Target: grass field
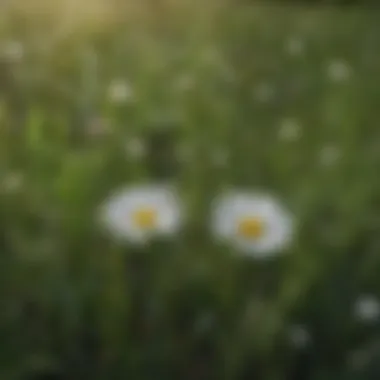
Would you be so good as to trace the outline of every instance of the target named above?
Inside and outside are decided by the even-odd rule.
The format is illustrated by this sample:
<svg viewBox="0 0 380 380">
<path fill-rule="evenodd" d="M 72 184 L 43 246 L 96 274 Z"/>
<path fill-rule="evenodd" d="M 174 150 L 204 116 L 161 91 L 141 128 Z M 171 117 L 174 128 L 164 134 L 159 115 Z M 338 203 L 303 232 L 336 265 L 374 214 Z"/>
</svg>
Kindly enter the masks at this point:
<svg viewBox="0 0 380 380">
<path fill-rule="evenodd" d="M 71 15 L 45 8 L 46 13 L 0 12 L 0 215 L 1 249 L 0 380 L 27 379 L 51 371 L 61 373 L 63 379 L 163 379 L 365 380 L 378 378 L 379 321 L 375 316 L 380 284 L 378 277 L 380 262 L 380 130 L 378 124 L 380 69 L 380 28 L 376 12 L 282 7 L 238 7 L 194 4 L 190 7 L 122 8 L 115 10 L 89 8 Z M 225 188 L 258 190 L 277 195 L 296 218 L 296 234 L 292 246 L 276 260 L 260 261 L 236 255 L 230 248 L 215 244 L 209 234 L 210 202 Z M 174 241 L 157 241 L 143 249 L 111 240 L 98 225 L 96 218 L 98 207 L 114 189 L 127 184 L 168 180 L 177 186 L 188 210 L 186 227 Z M 371 296 L 373 314 L 355 312 L 355 305 Z"/>
</svg>

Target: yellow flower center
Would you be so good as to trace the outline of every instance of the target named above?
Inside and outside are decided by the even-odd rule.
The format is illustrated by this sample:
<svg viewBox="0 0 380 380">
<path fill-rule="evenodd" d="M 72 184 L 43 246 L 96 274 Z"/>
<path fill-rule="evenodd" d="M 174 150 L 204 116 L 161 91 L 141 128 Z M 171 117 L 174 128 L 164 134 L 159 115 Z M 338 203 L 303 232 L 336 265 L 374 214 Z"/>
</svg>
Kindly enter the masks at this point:
<svg viewBox="0 0 380 380">
<path fill-rule="evenodd" d="M 157 212 L 155 209 L 151 208 L 141 208 L 137 210 L 136 210 L 133 215 L 133 221 L 135 225 L 142 229 L 150 229 L 154 228 L 157 224 Z"/>
<path fill-rule="evenodd" d="M 264 222 L 259 218 L 252 217 L 248 217 L 239 221 L 238 226 L 238 234 L 243 237 L 246 238 L 253 239 L 257 239 L 263 236 L 264 232 Z"/>
</svg>

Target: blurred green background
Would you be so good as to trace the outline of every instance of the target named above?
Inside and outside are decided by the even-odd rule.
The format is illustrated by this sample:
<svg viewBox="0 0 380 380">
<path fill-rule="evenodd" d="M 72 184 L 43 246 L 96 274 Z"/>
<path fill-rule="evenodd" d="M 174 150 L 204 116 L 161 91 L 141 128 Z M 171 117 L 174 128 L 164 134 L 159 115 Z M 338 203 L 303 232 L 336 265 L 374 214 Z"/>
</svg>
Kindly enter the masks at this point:
<svg viewBox="0 0 380 380">
<path fill-rule="evenodd" d="M 0 380 L 116 379 L 151 380 L 203 379 L 230 380 L 378 380 L 380 375 L 379 295 L 380 243 L 380 131 L 379 127 L 380 69 L 380 24 L 377 10 L 274 5 L 242 5 L 218 2 L 113 2 L 51 3 L 31 0 L 0 3 L 0 338 Z M 297 237 L 288 253 L 269 263 L 235 257 L 226 247 L 216 246 L 210 238 L 207 225 L 211 199 L 225 186 L 245 187 L 277 193 L 297 218 Z M 176 241 L 159 241 L 144 249 L 121 245 L 104 236 L 96 221 L 96 208 L 116 187 L 142 180 L 163 180 L 175 181 L 190 211 L 186 228 Z"/>
</svg>

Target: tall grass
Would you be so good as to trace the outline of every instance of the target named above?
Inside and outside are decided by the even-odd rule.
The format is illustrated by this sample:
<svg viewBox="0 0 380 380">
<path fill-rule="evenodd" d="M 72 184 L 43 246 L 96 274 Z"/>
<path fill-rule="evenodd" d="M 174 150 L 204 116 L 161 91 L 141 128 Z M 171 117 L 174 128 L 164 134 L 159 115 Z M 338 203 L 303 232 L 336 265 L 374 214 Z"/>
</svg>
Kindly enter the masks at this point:
<svg viewBox="0 0 380 380">
<path fill-rule="evenodd" d="M 57 369 L 71 379 L 187 379 L 276 379 L 295 378 L 297 370 L 311 371 L 317 380 L 333 376 L 364 376 L 354 371 L 348 358 L 359 347 L 370 355 L 377 340 L 378 326 L 364 327 L 352 315 L 352 306 L 362 293 L 378 294 L 379 240 L 379 134 L 377 108 L 380 64 L 379 27 L 374 13 L 274 7 L 232 7 L 194 3 L 182 8 L 176 3 L 153 9 L 128 3 L 94 14 L 93 6 L 84 1 L 83 7 L 66 18 L 55 7 L 25 8 L 2 13 L 0 40 L 2 49 L 0 79 L 1 100 L 0 127 L 1 318 L 0 379 L 26 379 L 35 372 Z M 297 238 L 287 254 L 268 264 L 236 257 L 225 247 L 215 246 L 208 233 L 209 202 L 223 189 L 229 187 L 262 189 L 280 195 L 297 218 Z M 117 244 L 103 234 L 96 221 L 97 208 L 111 191 L 126 183 L 165 179 L 175 182 L 189 207 L 187 228 L 175 242 L 158 242 L 143 250 Z M 293 325 L 303 325 L 311 334 L 311 345 L 297 346 L 288 336 Z M 109 86 L 115 80 L 131 89 L 133 96 L 120 104 L 109 96 Z M 136 154 L 136 144 L 142 145 L 146 154 Z"/>
</svg>

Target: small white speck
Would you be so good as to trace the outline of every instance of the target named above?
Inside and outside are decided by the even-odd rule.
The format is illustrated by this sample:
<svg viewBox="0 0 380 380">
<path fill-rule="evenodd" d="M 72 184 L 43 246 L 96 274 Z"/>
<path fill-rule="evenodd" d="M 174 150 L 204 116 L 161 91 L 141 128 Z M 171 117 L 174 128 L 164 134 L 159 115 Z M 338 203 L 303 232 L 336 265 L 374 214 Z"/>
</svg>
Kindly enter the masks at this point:
<svg viewBox="0 0 380 380">
<path fill-rule="evenodd" d="M 329 63 L 327 67 L 327 73 L 329 78 L 334 82 L 338 82 L 338 83 L 347 81 L 352 75 L 352 68 L 347 62 L 338 60 L 334 60 Z"/>
<path fill-rule="evenodd" d="M 100 117 L 95 117 L 89 121 L 86 127 L 86 134 L 91 137 L 103 137 L 110 133 L 111 131 L 111 126 L 109 121 Z"/>
<path fill-rule="evenodd" d="M 115 80 L 110 83 L 110 84 L 108 88 L 108 97 L 111 102 L 116 103 L 123 103 L 131 101 L 134 97 L 134 93 L 131 84 L 124 80 Z"/>
<path fill-rule="evenodd" d="M 35 242 L 31 242 L 29 247 L 22 252 L 22 249 L 20 253 L 20 257 L 26 262 L 33 263 L 37 263 L 54 258 L 58 258 L 56 254 L 59 250 L 55 242 L 50 238 L 41 238 L 40 240 Z"/>
<path fill-rule="evenodd" d="M 176 91 L 182 92 L 186 92 L 191 90 L 195 87 L 196 81 L 195 77 L 192 75 L 187 73 L 180 76 L 174 81 L 174 87 Z"/>
<path fill-rule="evenodd" d="M 155 129 L 160 130 L 169 130 L 177 127 L 180 123 L 183 117 L 182 109 L 174 108 L 170 107 L 170 108 L 155 109 L 149 112 L 149 122 L 153 124 Z"/>
<path fill-rule="evenodd" d="M 310 344 L 311 342 L 311 336 L 307 329 L 303 326 L 297 325 L 295 325 L 290 328 L 288 333 L 289 339 L 292 345 L 297 348 L 303 348 Z"/>
<path fill-rule="evenodd" d="M 235 70 L 231 66 L 224 64 L 223 63 L 220 67 L 220 72 L 222 77 L 226 82 L 233 83 L 235 82 L 237 78 L 237 74 Z"/>
<path fill-rule="evenodd" d="M 297 37 L 292 37 L 288 39 L 287 40 L 285 44 L 285 49 L 288 54 L 292 56 L 297 56 L 301 55 L 304 51 L 305 47 L 304 41 L 301 39 Z"/>
<path fill-rule="evenodd" d="M 183 144 L 179 144 L 176 148 L 176 158 L 181 162 L 189 162 L 193 160 L 195 156 L 196 152 L 196 151 L 195 147 L 191 144 L 187 143 L 188 144 L 181 143 Z"/>
<path fill-rule="evenodd" d="M 216 48 L 207 48 L 207 49 L 200 53 L 201 61 L 206 64 L 211 64 L 220 63 L 222 60 L 221 54 L 219 50 Z"/>
<path fill-rule="evenodd" d="M 211 154 L 211 161 L 213 165 L 220 167 L 226 166 L 228 164 L 229 158 L 229 153 L 226 149 L 222 148 L 218 148 L 220 149 L 215 149 Z"/>
<path fill-rule="evenodd" d="M 17 191 L 23 186 L 24 182 L 24 178 L 22 174 L 18 173 L 11 173 L 3 179 L 1 188 L 6 191 L 11 193 Z"/>
<path fill-rule="evenodd" d="M 281 122 L 278 134 L 278 138 L 283 141 L 290 142 L 295 141 L 299 139 L 301 135 L 301 127 L 297 120 L 293 119 L 285 119 Z"/>
<path fill-rule="evenodd" d="M 265 311 L 265 305 L 264 301 L 258 299 L 252 300 L 254 299 L 250 299 L 245 306 L 245 309 L 243 313 L 243 320 L 242 318 L 244 329 L 247 331 L 251 330 L 252 326 L 255 326 Z"/>
<path fill-rule="evenodd" d="M 369 362 L 371 358 L 371 353 L 365 350 L 361 349 L 353 352 L 349 354 L 347 359 L 347 363 L 351 368 L 355 370 L 359 370 L 365 367 Z"/>
<path fill-rule="evenodd" d="M 322 166 L 331 166 L 337 163 L 341 157 L 342 153 L 338 146 L 333 145 L 329 145 L 322 148 L 319 153 L 319 160 Z"/>
<path fill-rule="evenodd" d="M 129 139 L 128 140 L 125 146 L 128 157 L 136 159 L 140 159 L 144 157 L 146 155 L 147 151 L 145 142 L 140 138 L 136 137 Z"/>
<path fill-rule="evenodd" d="M 355 304 L 355 310 L 354 310 L 356 317 L 360 320 L 364 322 L 370 322 L 377 321 L 380 316 L 380 304 L 377 298 L 368 295 L 358 298 Z"/>
<path fill-rule="evenodd" d="M 15 62 L 22 60 L 22 59 L 24 55 L 24 49 L 23 44 L 17 41 L 6 41 L 1 45 L 2 54 L 5 58 L 14 62 L 17 61 Z"/>
<path fill-rule="evenodd" d="M 215 324 L 215 315 L 211 312 L 205 312 L 195 321 L 194 328 L 194 332 L 197 334 L 201 334 L 211 330 Z"/>
<path fill-rule="evenodd" d="M 263 83 L 256 86 L 253 90 L 253 95 L 255 100 L 262 103 L 266 103 L 271 101 L 274 97 L 275 93 L 275 87 L 268 83 Z"/>
</svg>

